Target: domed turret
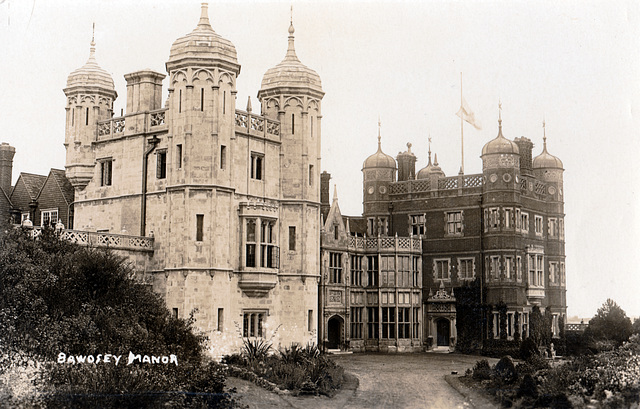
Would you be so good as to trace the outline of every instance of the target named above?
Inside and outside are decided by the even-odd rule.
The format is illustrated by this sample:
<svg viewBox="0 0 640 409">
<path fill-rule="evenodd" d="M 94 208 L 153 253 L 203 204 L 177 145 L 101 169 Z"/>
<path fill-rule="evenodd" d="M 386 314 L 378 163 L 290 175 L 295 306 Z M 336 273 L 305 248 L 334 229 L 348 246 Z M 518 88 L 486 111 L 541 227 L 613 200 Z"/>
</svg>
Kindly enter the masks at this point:
<svg viewBox="0 0 640 409">
<path fill-rule="evenodd" d="M 81 67 L 69 74 L 67 81 L 67 85 L 63 92 L 68 96 L 80 90 L 84 92 L 97 92 L 108 96 L 114 99 L 117 97 L 113 79 L 109 73 L 98 65 L 95 56 L 96 51 L 94 38 L 92 38 L 89 57 L 86 63 Z"/>
<path fill-rule="evenodd" d="M 363 169 L 376 168 L 386 168 L 396 170 L 396 163 L 395 159 L 391 156 L 384 153 L 381 149 L 380 121 L 379 123 L 378 144 L 378 148 L 377 152 L 370 156 L 364 161 L 363 165 Z"/>
<path fill-rule="evenodd" d="M 214 65 L 222 67 L 234 72 L 237 76 L 240 72 L 240 66 L 237 59 L 237 53 L 235 47 L 232 42 L 222 37 L 214 31 L 210 24 L 208 16 L 208 7 L 207 3 L 202 3 L 201 16 L 197 26 L 191 33 L 177 39 L 171 46 L 169 59 L 166 64 L 166 68 L 168 72 L 178 68 L 190 65 L 201 66 Z"/>
<path fill-rule="evenodd" d="M 436 163 L 432 164 L 431 159 L 431 150 L 430 145 L 431 141 L 431 137 L 429 137 L 428 164 L 417 173 L 416 179 L 430 179 L 432 175 L 439 177 L 445 177 L 445 173 L 442 170 L 438 165 L 437 154 L 435 156 L 435 162 Z"/>
<path fill-rule="evenodd" d="M 301 88 L 312 90 L 324 95 L 322 89 L 320 76 L 312 69 L 301 63 L 296 54 L 294 44 L 294 34 L 295 30 L 291 21 L 288 31 L 288 48 L 284 59 L 274 67 L 267 70 L 263 77 L 261 85 L 261 94 L 268 90 L 286 88 L 300 89 Z"/>
<path fill-rule="evenodd" d="M 482 155 L 499 154 L 519 154 L 519 149 L 516 143 L 512 141 L 505 138 L 502 133 L 502 121 L 500 117 L 499 122 L 499 131 L 497 137 L 485 144 L 482 150 Z"/>
<path fill-rule="evenodd" d="M 548 153 L 547 149 L 546 140 L 546 129 L 543 138 L 543 150 L 541 154 L 534 158 L 533 163 L 533 168 L 536 169 L 548 168 L 563 169 L 563 164 L 561 160 L 555 156 Z"/>
</svg>

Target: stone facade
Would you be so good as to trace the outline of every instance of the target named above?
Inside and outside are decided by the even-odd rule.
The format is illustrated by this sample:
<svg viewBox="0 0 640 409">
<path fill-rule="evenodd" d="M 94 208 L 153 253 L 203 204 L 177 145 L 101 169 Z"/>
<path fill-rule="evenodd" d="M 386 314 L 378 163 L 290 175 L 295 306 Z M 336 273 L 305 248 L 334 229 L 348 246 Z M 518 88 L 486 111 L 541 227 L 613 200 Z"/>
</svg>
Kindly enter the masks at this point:
<svg viewBox="0 0 640 409">
<path fill-rule="evenodd" d="M 262 114 L 253 113 L 250 100 L 245 111 L 236 108 L 236 83 L 240 70 L 234 45 L 214 31 L 209 22 L 205 3 L 195 30 L 173 42 L 167 63 L 168 99 L 162 104 L 162 82 L 166 75 L 147 70 L 127 74 L 127 111 L 122 117 L 113 117 L 112 108 L 116 95 L 111 78 L 97 65 L 93 41 L 89 61 L 70 75 L 65 92 L 68 101 L 65 145 L 67 149 L 67 176 L 75 188 L 75 234 L 101 234 L 113 237 L 148 239 L 152 249 L 117 247 L 135 261 L 142 278 L 164 297 L 168 308 L 179 317 L 195 316 L 196 324 L 209 336 L 212 354 L 218 356 L 238 350 L 244 338 L 269 338 L 276 347 L 317 341 L 320 228 L 320 154 L 322 89 L 319 76 L 300 62 L 295 55 L 293 24 L 289 29 L 289 45 L 284 61 L 266 73 L 258 97 Z"/>
</svg>

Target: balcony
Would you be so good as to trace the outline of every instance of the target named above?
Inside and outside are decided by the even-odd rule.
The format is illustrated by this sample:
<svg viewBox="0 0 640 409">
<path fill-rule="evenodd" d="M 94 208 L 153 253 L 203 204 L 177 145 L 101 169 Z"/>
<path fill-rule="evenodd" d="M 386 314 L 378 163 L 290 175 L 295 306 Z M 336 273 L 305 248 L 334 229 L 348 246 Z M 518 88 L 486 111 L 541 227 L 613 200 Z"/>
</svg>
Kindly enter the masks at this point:
<svg viewBox="0 0 640 409">
<path fill-rule="evenodd" d="M 76 244 L 101 248 L 110 248 L 116 250 L 122 250 L 148 252 L 154 252 L 154 237 L 149 237 L 135 236 L 102 232 L 92 232 L 66 229 L 60 231 L 60 238 Z M 41 227 L 36 227 L 33 231 L 33 237 L 38 237 L 41 232 Z"/>
<path fill-rule="evenodd" d="M 250 297 L 263 297 L 267 295 L 270 290 L 274 288 L 278 281 L 279 261 L 279 247 L 265 244 L 260 246 L 260 259 L 256 260 L 255 254 L 248 252 L 245 256 L 245 264 L 242 268 L 239 282 L 239 286 L 246 295 Z M 250 243 L 247 247 L 253 246 Z"/>
</svg>

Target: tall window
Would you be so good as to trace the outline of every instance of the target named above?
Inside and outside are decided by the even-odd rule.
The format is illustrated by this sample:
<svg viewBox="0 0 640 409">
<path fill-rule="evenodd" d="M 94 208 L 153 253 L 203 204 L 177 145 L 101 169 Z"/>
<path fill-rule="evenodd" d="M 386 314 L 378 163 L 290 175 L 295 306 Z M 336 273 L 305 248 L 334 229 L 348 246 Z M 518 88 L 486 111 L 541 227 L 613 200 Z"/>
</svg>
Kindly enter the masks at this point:
<svg viewBox="0 0 640 409">
<path fill-rule="evenodd" d="M 331 252 L 329 255 L 330 260 L 329 267 L 329 273 L 330 283 L 342 283 L 342 253 L 335 253 Z"/>
<path fill-rule="evenodd" d="M 397 286 L 402 287 L 409 287 L 412 285 L 411 276 L 410 269 L 411 271 L 411 261 L 410 263 L 411 258 L 408 256 L 398 256 L 398 263 L 397 282 Z"/>
<path fill-rule="evenodd" d="M 313 331 L 314 326 L 313 323 L 313 310 L 308 310 L 308 331 Z"/>
<path fill-rule="evenodd" d="M 205 92 L 204 88 L 201 88 L 200 99 L 200 111 L 204 111 L 204 98 Z"/>
<path fill-rule="evenodd" d="M 387 235 L 388 233 L 388 221 L 386 217 L 380 217 L 378 220 L 378 231 L 380 235 Z"/>
<path fill-rule="evenodd" d="M 490 260 L 489 267 L 489 277 L 493 278 L 494 279 L 499 279 L 500 269 L 500 257 L 498 256 L 492 256 L 488 259 Z"/>
<path fill-rule="evenodd" d="M 351 307 L 350 312 L 351 310 L 351 338 L 356 339 L 363 339 L 363 313 L 364 307 Z"/>
<path fill-rule="evenodd" d="M 375 235 L 375 218 L 368 218 L 367 221 L 367 234 L 371 236 L 374 235 Z"/>
<path fill-rule="evenodd" d="M 559 236 L 561 240 L 563 240 L 565 235 L 564 226 L 564 220 L 563 218 L 559 218 L 558 222 L 559 228 Z"/>
<path fill-rule="evenodd" d="M 505 208 L 504 211 L 504 227 L 508 229 L 510 229 L 514 227 L 513 216 L 513 209 L 509 208 Z"/>
<path fill-rule="evenodd" d="M 522 233 L 527 234 L 529 233 L 529 214 L 527 213 L 522 212 L 521 215 L 521 229 Z"/>
<path fill-rule="evenodd" d="M 223 115 L 226 114 L 226 91 L 223 91 L 223 102 L 222 106 L 223 110 Z"/>
<path fill-rule="evenodd" d="M 556 262 L 549 262 L 549 282 L 553 284 L 558 284 L 559 282 L 559 274 L 558 263 Z"/>
<path fill-rule="evenodd" d="M 248 219 L 246 222 L 246 250 L 245 263 L 247 267 L 256 267 L 256 221 L 253 219 Z"/>
<path fill-rule="evenodd" d="M 499 227 L 499 208 L 489 208 L 488 211 L 488 220 L 486 220 L 486 226 L 491 229 L 495 229 Z"/>
<path fill-rule="evenodd" d="M 516 256 L 516 276 L 518 281 L 521 281 L 522 279 L 522 257 L 520 256 Z"/>
<path fill-rule="evenodd" d="M 462 280 L 466 280 L 473 279 L 474 275 L 474 258 L 458 258 L 458 279 Z"/>
<path fill-rule="evenodd" d="M 261 180 L 263 179 L 264 161 L 264 155 L 262 154 L 252 152 L 251 155 L 251 175 L 250 175 L 252 179 Z"/>
<path fill-rule="evenodd" d="M 551 237 L 558 237 L 558 222 L 557 218 L 548 218 L 548 236 Z"/>
<path fill-rule="evenodd" d="M 314 167 L 313 165 L 309 165 L 309 185 L 312 186 L 313 184 L 313 180 Z"/>
<path fill-rule="evenodd" d="M 291 114 L 291 130 L 292 134 L 295 134 L 295 114 Z"/>
<path fill-rule="evenodd" d="M 86 108 L 85 123 L 85 125 L 88 125 L 89 123 L 89 108 Z"/>
<path fill-rule="evenodd" d="M 411 308 L 398 308 L 398 338 L 411 338 L 410 326 L 410 322 Z"/>
<path fill-rule="evenodd" d="M 538 236 L 542 236 L 543 234 L 543 217 L 541 216 L 536 215 L 535 218 L 535 234 Z"/>
<path fill-rule="evenodd" d="M 367 339 L 379 339 L 379 312 L 378 307 L 366 307 L 367 313 Z"/>
<path fill-rule="evenodd" d="M 522 227 L 522 223 L 521 210 L 517 208 L 515 210 L 515 227 L 516 231 L 520 231 Z"/>
<path fill-rule="evenodd" d="M 449 280 L 450 276 L 449 259 L 435 259 L 433 262 L 434 274 L 434 278 L 437 280 Z"/>
<path fill-rule="evenodd" d="M 424 235 L 425 233 L 425 217 L 424 213 L 419 215 L 413 215 L 409 216 L 410 218 L 410 233 L 414 235 Z"/>
<path fill-rule="evenodd" d="M 289 226 L 289 250 L 291 251 L 295 251 L 296 247 L 296 227 L 294 226 Z"/>
<path fill-rule="evenodd" d="M 351 286 L 362 286 L 362 278 L 363 274 L 362 265 L 363 256 L 353 255 L 351 257 Z"/>
<path fill-rule="evenodd" d="M 197 214 L 196 217 L 196 241 L 200 242 L 203 241 L 203 235 L 204 215 L 202 214 Z"/>
<path fill-rule="evenodd" d="M 419 326 L 420 320 L 420 308 L 418 307 L 414 307 L 413 310 L 413 326 L 412 337 L 415 338 L 420 338 Z"/>
<path fill-rule="evenodd" d="M 462 222 L 462 211 L 458 211 L 454 212 L 446 212 L 446 235 L 461 235 L 463 231 Z"/>
<path fill-rule="evenodd" d="M 100 172 L 101 170 L 100 186 L 112 186 L 112 177 L 113 159 L 104 159 L 100 161 Z"/>
<path fill-rule="evenodd" d="M 167 162 L 166 163 L 167 155 L 167 151 L 165 150 L 158 150 L 156 155 L 157 163 L 156 175 L 157 179 L 162 179 L 166 178 Z"/>
<path fill-rule="evenodd" d="M 217 331 L 222 332 L 223 332 L 224 328 L 224 309 L 222 308 L 218 308 L 218 314 Z"/>
<path fill-rule="evenodd" d="M 181 169 L 182 167 L 182 144 L 177 144 L 176 147 L 176 167 L 177 169 Z"/>
<path fill-rule="evenodd" d="M 41 225 L 42 227 L 47 226 L 54 226 L 58 221 L 58 209 L 51 209 L 49 210 L 45 210 L 41 211 Z"/>
<path fill-rule="evenodd" d="M 179 108 L 178 112 L 181 113 L 182 101 L 182 90 L 179 90 Z"/>
<path fill-rule="evenodd" d="M 226 167 L 226 147 L 225 145 L 221 145 L 220 148 L 220 169 L 225 169 Z"/>
<path fill-rule="evenodd" d="M 379 269 L 378 260 L 378 256 L 367 256 L 367 287 L 378 287 L 378 277 Z"/>
<path fill-rule="evenodd" d="M 381 286 L 395 286 L 395 256 L 381 256 Z"/>
<path fill-rule="evenodd" d="M 261 225 L 261 233 L 260 237 L 261 245 L 261 267 L 272 268 L 278 268 L 277 264 L 278 260 L 277 248 L 274 244 L 274 221 L 262 220 Z"/>
<path fill-rule="evenodd" d="M 420 276 L 420 270 L 419 266 L 420 262 L 420 257 L 414 256 L 412 258 L 412 276 L 413 280 L 412 285 L 415 287 L 420 287 L 421 283 Z"/>
<path fill-rule="evenodd" d="M 385 339 L 395 338 L 395 307 L 381 307 L 382 323 L 382 338 Z"/>
<path fill-rule="evenodd" d="M 542 254 L 528 254 L 529 286 L 544 287 L 544 277 L 543 273 L 544 267 L 544 258 Z"/>
<path fill-rule="evenodd" d="M 505 256 L 505 267 L 504 265 L 505 271 L 505 278 L 510 280 L 513 276 L 513 257 L 511 256 Z"/>
<path fill-rule="evenodd" d="M 243 313 L 243 337 L 247 338 L 252 337 L 264 337 L 264 322 L 266 319 L 267 311 L 247 311 Z"/>
</svg>

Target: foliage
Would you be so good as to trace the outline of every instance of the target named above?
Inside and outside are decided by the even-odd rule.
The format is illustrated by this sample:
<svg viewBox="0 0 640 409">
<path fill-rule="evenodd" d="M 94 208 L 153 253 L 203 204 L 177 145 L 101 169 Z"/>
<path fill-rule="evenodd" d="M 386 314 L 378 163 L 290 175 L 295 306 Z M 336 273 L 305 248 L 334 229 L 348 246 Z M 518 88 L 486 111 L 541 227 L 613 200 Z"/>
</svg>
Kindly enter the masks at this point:
<svg viewBox="0 0 640 409">
<path fill-rule="evenodd" d="M 296 394 L 320 394 L 331 396 L 342 386 L 344 370 L 325 355 L 322 355 L 316 345 L 309 344 L 304 347 L 294 344 L 274 354 L 268 354 L 270 347 L 266 349 L 264 342 L 245 342 L 246 347 L 242 350 L 242 358 L 235 355 L 223 357 L 223 361 L 231 365 L 247 369 L 256 375 L 260 379 L 268 381 L 267 384 L 276 384 L 279 388 L 289 390 Z M 265 353 L 255 353 L 260 350 Z"/>
<path fill-rule="evenodd" d="M 498 377 L 502 384 L 510 384 L 515 382 L 518 377 L 513 359 L 509 356 L 503 356 L 498 362 L 495 366 L 494 372 L 496 377 Z"/>
<path fill-rule="evenodd" d="M 463 353 L 474 353 L 479 351 L 482 347 L 483 315 L 483 308 L 480 298 L 480 291 L 479 278 L 469 283 L 455 289 L 457 318 L 456 323 L 457 340 L 456 345 L 456 350 Z"/>
<path fill-rule="evenodd" d="M 541 345 L 543 341 L 544 335 L 544 319 L 541 312 L 539 307 L 536 305 L 534 305 L 531 312 L 529 316 L 529 336 L 533 342 L 537 345 Z"/>
<path fill-rule="evenodd" d="M 484 387 L 505 407 L 531 408 L 538 407 L 563 408 L 577 407 L 584 408 L 636 408 L 640 406 L 640 335 L 633 335 L 628 342 L 613 351 L 604 352 L 594 355 L 576 357 L 560 365 L 550 367 L 547 361 L 534 353 L 526 362 L 515 365 L 515 376 L 504 376 L 512 374 L 509 360 L 504 358 L 490 370 L 487 360 L 477 362 L 471 376 Z"/>
<path fill-rule="evenodd" d="M 193 316 L 185 320 L 172 317 L 161 298 L 146 285 L 136 280 L 132 268 L 112 252 L 79 246 L 60 239 L 53 229 L 45 228 L 35 240 L 29 230 L 19 228 L 6 231 L 0 237 L 0 348 L 3 353 L 0 365 L 0 377 L 7 376 L 13 379 L 23 372 L 16 369 L 27 358 L 35 363 L 22 379 L 33 385 L 49 407 L 138 407 L 167 404 L 173 407 L 208 405 L 230 406 L 234 402 L 223 391 L 225 376 L 221 366 L 203 361 L 204 337 L 195 333 Z M 123 355 L 120 363 L 73 364 L 56 362 L 59 353 L 70 355 L 87 355 L 110 354 Z M 129 351 L 147 355 L 163 356 L 175 354 L 180 365 L 125 364 Z M 0 395 L 18 396 L 14 389 L 1 391 Z M 15 406 L 38 406 L 28 399 Z M 31 396 L 37 396 L 32 387 Z"/>
<path fill-rule="evenodd" d="M 636 318 L 633 323 L 632 326 L 632 330 L 634 334 L 640 334 L 640 318 Z"/>
<path fill-rule="evenodd" d="M 520 323 L 520 313 L 516 311 L 514 315 L 514 328 L 515 326 L 514 333 L 514 339 L 515 341 L 519 341 L 521 340 Z"/>
<path fill-rule="evenodd" d="M 242 352 L 244 357 L 248 360 L 250 364 L 258 363 L 259 362 L 263 362 L 268 355 L 272 348 L 272 344 L 271 341 L 260 338 L 251 339 L 247 338 L 243 338 L 243 347 Z"/>
<path fill-rule="evenodd" d="M 625 311 L 620 308 L 612 299 L 608 299 L 598 310 L 595 316 L 591 319 L 587 328 L 584 334 L 593 338 L 596 342 L 601 341 L 605 341 L 605 343 L 601 344 L 599 349 L 606 348 L 607 341 L 610 341 L 611 346 L 620 346 L 624 342 L 628 340 L 633 331 L 633 325 L 630 319 L 626 315 Z"/>
<path fill-rule="evenodd" d="M 479 380 L 487 380 L 491 378 L 491 368 L 487 360 L 483 359 L 476 362 L 476 363 L 473 369 L 473 373 L 472 378 Z"/>
<path fill-rule="evenodd" d="M 526 338 L 520 345 L 519 355 L 521 359 L 527 360 L 530 357 L 534 355 L 539 355 L 539 351 L 537 346 L 535 342 L 530 338 Z"/>
<path fill-rule="evenodd" d="M 508 336 L 507 331 L 507 305 L 501 300 L 496 307 L 498 311 L 499 323 L 499 335 L 500 339 L 506 340 Z"/>
<path fill-rule="evenodd" d="M 508 355 L 511 356 L 519 356 L 519 342 L 514 340 L 500 339 L 489 339 L 485 340 L 484 347 L 482 351 L 482 355 L 486 356 L 495 357 L 500 357 Z"/>
</svg>

